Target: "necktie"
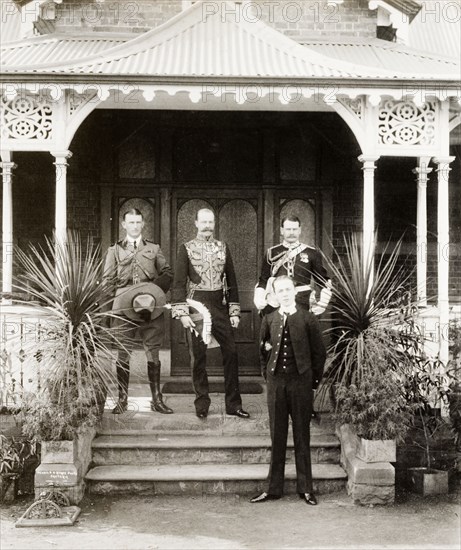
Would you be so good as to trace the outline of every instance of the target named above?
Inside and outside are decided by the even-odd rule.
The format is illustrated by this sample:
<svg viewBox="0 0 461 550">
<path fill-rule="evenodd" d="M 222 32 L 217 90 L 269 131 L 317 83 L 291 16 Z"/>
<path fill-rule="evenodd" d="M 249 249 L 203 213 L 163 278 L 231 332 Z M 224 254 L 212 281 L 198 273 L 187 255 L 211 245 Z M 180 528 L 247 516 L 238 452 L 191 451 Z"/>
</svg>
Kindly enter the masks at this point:
<svg viewBox="0 0 461 550">
<path fill-rule="evenodd" d="M 133 246 L 135 253 L 137 249 L 137 241 L 133 241 Z"/>
</svg>

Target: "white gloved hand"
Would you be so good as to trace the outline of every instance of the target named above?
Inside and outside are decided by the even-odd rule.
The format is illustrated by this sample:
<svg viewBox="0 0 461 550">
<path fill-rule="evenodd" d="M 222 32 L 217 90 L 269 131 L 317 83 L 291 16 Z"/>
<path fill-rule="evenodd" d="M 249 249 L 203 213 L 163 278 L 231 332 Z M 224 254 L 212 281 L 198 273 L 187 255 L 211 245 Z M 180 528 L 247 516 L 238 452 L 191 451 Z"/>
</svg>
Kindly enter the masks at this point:
<svg viewBox="0 0 461 550">
<path fill-rule="evenodd" d="M 319 315 L 323 313 L 328 305 L 332 294 L 330 286 L 327 286 L 321 290 L 320 295 L 320 299 L 312 306 L 311 310 L 315 315 Z"/>
<path fill-rule="evenodd" d="M 265 299 L 266 293 L 265 289 L 260 287 L 256 287 L 254 293 L 254 300 L 253 300 L 255 307 L 259 310 L 261 310 L 265 308 L 267 304 L 266 297 Z"/>
</svg>

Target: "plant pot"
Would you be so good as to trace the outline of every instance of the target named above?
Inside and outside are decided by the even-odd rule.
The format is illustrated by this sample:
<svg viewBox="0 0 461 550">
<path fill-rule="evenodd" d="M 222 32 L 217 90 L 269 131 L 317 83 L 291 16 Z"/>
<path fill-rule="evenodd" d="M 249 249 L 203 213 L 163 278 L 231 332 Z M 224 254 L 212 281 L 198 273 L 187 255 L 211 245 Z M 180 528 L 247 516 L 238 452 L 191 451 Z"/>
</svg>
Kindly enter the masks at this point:
<svg viewBox="0 0 461 550">
<path fill-rule="evenodd" d="M 396 444 L 395 440 L 370 440 L 359 437 L 358 438 L 356 453 L 357 458 L 367 463 L 382 462 L 396 462 Z"/>
<path fill-rule="evenodd" d="M 439 494 L 448 494 L 448 471 L 439 470 L 423 467 L 408 468 L 408 479 L 410 487 L 413 491 L 424 496 Z"/>
</svg>

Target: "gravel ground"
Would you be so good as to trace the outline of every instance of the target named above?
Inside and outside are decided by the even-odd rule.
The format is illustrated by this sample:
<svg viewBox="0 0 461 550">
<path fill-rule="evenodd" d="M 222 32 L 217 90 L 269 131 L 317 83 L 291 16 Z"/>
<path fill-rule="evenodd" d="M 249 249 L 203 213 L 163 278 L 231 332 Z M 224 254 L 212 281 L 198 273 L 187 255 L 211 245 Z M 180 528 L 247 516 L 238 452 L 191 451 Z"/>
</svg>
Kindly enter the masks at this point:
<svg viewBox="0 0 461 550">
<path fill-rule="evenodd" d="M 461 510 L 460 502 L 461 490 L 446 496 L 424 498 L 406 493 L 399 494 L 395 505 L 387 507 L 365 507 L 353 505 L 346 493 L 321 495 L 318 507 L 309 507 L 295 496 L 287 496 L 281 500 L 260 504 L 250 504 L 247 499 L 233 495 L 193 497 L 187 496 L 122 496 L 86 497 L 81 504 L 82 511 L 76 525 L 68 527 L 15 528 L 15 522 L 27 507 L 29 500 L 2 507 L 0 518 L 0 550 L 51 549 L 55 550 L 86 549 L 110 550 L 127 549 L 281 549 L 289 548 L 330 549 L 428 549 L 461 548 Z"/>
</svg>

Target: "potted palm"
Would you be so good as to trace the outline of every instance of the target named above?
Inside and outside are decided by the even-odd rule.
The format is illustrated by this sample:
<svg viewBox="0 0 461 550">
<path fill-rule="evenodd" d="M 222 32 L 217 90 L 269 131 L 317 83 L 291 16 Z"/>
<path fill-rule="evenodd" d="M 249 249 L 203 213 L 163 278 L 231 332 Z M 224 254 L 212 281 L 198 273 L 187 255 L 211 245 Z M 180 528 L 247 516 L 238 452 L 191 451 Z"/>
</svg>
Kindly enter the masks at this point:
<svg viewBox="0 0 461 550">
<path fill-rule="evenodd" d="M 396 462 L 396 444 L 404 441 L 408 428 L 411 415 L 411 410 L 401 395 L 397 381 L 387 368 L 386 356 L 377 356 L 370 371 L 363 375 L 358 383 L 353 383 L 348 386 L 339 386 L 336 391 L 337 404 L 335 416 L 335 420 L 339 425 L 347 424 L 353 429 L 357 436 L 356 456 L 364 462 Z"/>
<path fill-rule="evenodd" d="M 431 359 L 421 355 L 415 355 L 412 369 L 401 377 L 401 383 L 407 402 L 414 412 L 406 443 L 418 465 L 408 468 L 408 483 L 411 489 L 424 496 L 434 494 L 444 494 L 448 492 L 449 471 L 450 465 L 454 463 L 455 438 L 449 422 L 441 413 L 443 407 L 447 407 L 449 398 L 454 380 L 453 372 L 445 367 L 436 359 Z"/>
<path fill-rule="evenodd" d="M 83 244 L 77 232 L 68 232 L 67 240 L 47 239 L 45 248 L 30 246 L 28 253 L 18 250 L 17 257 L 21 275 L 17 287 L 33 298 L 35 304 L 29 315 L 37 321 L 41 337 L 27 341 L 25 355 L 40 360 L 40 375 L 37 390 L 34 394 L 25 397 L 22 406 L 23 431 L 26 436 L 38 438 L 42 445 L 42 462 L 36 473 L 36 488 L 51 483 L 74 487 L 72 499 L 77 500 L 83 496 L 83 478 L 91 457 L 89 450 L 96 426 L 102 413 L 108 389 L 113 383 L 113 375 L 110 368 L 114 348 L 122 345 L 119 340 L 120 332 L 115 333 L 107 321 L 113 315 L 108 311 L 113 292 L 112 281 L 101 281 L 102 261 L 99 246 L 94 247 L 89 239 Z M 73 462 L 73 467 L 61 466 Z"/>
</svg>

